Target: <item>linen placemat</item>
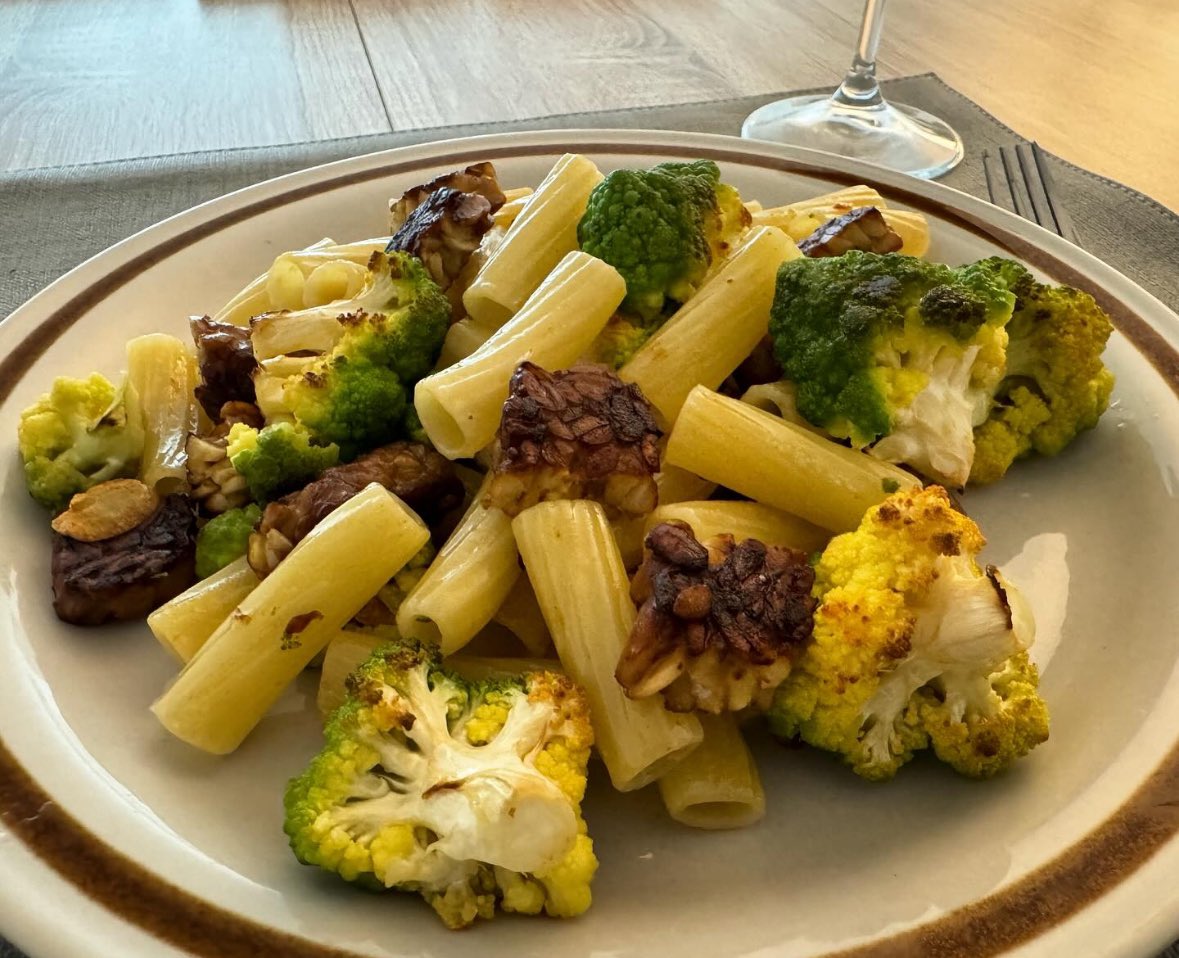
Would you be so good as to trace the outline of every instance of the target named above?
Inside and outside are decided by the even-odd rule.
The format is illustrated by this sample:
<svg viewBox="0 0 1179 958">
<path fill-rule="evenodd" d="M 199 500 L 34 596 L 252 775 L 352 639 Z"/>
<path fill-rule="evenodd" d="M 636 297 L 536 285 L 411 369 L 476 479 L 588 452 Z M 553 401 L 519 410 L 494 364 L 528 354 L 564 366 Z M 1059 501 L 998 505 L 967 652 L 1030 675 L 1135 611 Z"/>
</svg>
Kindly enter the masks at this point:
<svg viewBox="0 0 1179 958">
<path fill-rule="evenodd" d="M 0 316 L 5 316 L 44 286 L 84 260 L 137 231 L 196 204 L 273 177 L 323 163 L 389 148 L 442 139 L 505 131 L 587 127 L 739 134 L 742 119 L 759 106 L 787 94 L 782 93 L 702 103 L 552 116 L 518 122 L 455 126 L 273 147 L 239 149 L 30 170 L 0 175 Z M 1048 163 L 1062 202 L 1074 221 L 1081 245 L 1130 277 L 1179 312 L 1179 214 L 1121 184 L 1049 155 Z M 966 152 L 964 161 L 940 182 L 986 199 L 982 152 L 1022 141 L 1018 134 L 931 73 L 882 83 L 887 98 L 921 107 L 947 120 L 962 135 Z M 23 954 L 0 938 L 0 958 L 24 958 Z M 1178 942 L 1158 958 L 1179 958 Z"/>
</svg>

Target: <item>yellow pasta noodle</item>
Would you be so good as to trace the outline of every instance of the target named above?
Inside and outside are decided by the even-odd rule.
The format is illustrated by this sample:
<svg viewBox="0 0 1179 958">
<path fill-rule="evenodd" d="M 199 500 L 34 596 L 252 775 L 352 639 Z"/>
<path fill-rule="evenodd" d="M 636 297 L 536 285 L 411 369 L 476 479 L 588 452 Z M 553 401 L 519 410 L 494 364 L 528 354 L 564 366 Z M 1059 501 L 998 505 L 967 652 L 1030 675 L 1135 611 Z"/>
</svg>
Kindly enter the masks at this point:
<svg viewBox="0 0 1179 958">
<path fill-rule="evenodd" d="M 224 754 L 235 750 L 289 684 L 363 606 L 429 539 L 429 529 L 400 499 L 374 483 L 330 514 L 234 609 L 151 708 L 159 720 L 174 736 L 209 753 Z"/>
<path fill-rule="evenodd" d="M 717 484 L 701 477 L 687 470 L 671 465 L 664 461 L 659 472 L 656 476 L 656 483 L 658 490 L 658 503 L 663 504 L 691 500 L 706 499 L 715 491 Z"/>
<path fill-rule="evenodd" d="M 867 509 L 881 502 L 892 490 L 920 487 L 919 480 L 899 468 L 833 442 L 740 401 L 697 386 L 684 405 L 669 440 L 665 461 L 722 484 L 751 498 L 803 518 L 835 533 L 855 529 Z"/>
<path fill-rule="evenodd" d="M 250 338 L 255 357 L 259 362 L 282 356 L 294 351 L 310 350 L 321 353 L 331 351 L 343 334 L 343 327 L 336 317 L 329 314 L 316 314 L 308 316 L 291 317 L 283 312 L 268 312 L 255 317 L 251 322 Z"/>
<path fill-rule="evenodd" d="M 783 206 L 752 211 L 753 226 L 775 226 L 785 231 L 795 242 L 799 242 L 829 220 L 847 213 L 854 209 L 869 206 L 878 208 L 891 228 L 901 237 L 903 254 L 924 257 L 930 245 L 928 222 L 921 213 L 888 209 L 883 197 L 871 187 L 860 185 Z"/>
<path fill-rule="evenodd" d="M 188 436 L 197 426 L 197 406 L 194 395 L 197 378 L 195 354 L 177 338 L 162 334 L 149 334 L 131 339 L 127 344 L 127 379 L 128 415 L 138 417 L 144 431 L 144 446 L 140 470 L 142 480 L 163 495 L 187 489 L 187 457 L 185 449 Z"/>
<path fill-rule="evenodd" d="M 527 575 L 520 575 L 494 616 L 493 620 L 511 631 L 531 656 L 543 656 L 551 653 L 552 639 Z"/>
<path fill-rule="evenodd" d="M 502 241 L 489 257 L 463 296 L 464 309 L 478 324 L 489 330 L 498 328 L 520 309 L 550 272 L 566 254 L 578 248 L 576 231 L 592 189 L 604 178 L 597 167 L 583 155 L 567 154 L 556 163 L 546 178 L 527 200 Z"/>
<path fill-rule="evenodd" d="M 325 719 L 343 703 L 347 696 L 346 680 L 355 669 L 368 659 L 376 648 L 385 642 L 396 640 L 392 632 L 365 632 L 344 629 L 333 636 L 325 648 L 316 701 L 317 708 Z"/>
<path fill-rule="evenodd" d="M 438 644 L 444 655 L 450 655 L 465 645 L 491 620 L 510 592 L 520 573 L 517 550 L 509 518 L 499 508 L 485 508 L 482 503 L 485 484 L 426 572 L 402 603 L 397 613 L 397 626 L 402 635 Z"/>
<path fill-rule="evenodd" d="M 467 358 L 418 382 L 413 399 L 421 421 L 434 446 L 447 458 L 469 458 L 491 441 L 498 428 L 503 401 L 507 398 L 510 376 L 520 362 L 526 359 L 548 369 L 566 368 L 585 352 L 625 296 L 625 281 L 612 266 L 577 250 L 568 254 L 516 315 Z"/>
<path fill-rule="evenodd" d="M 677 520 L 685 522 L 692 528 L 696 538 L 702 541 L 724 533 L 732 534 L 736 540 L 757 539 L 768 545 L 782 545 L 810 553 L 823 547 L 830 538 L 829 532 L 803 519 L 759 502 L 722 500 L 676 502 L 660 506 L 646 518 L 645 531 L 662 522 Z"/>
<path fill-rule="evenodd" d="M 670 816 L 682 824 L 701 829 L 729 829 L 753 825 L 764 817 L 765 797 L 756 765 L 732 715 L 700 715 L 704 738 L 701 745 L 658 780 L 659 791 Z"/>
<path fill-rule="evenodd" d="M 246 559 L 242 557 L 210 576 L 200 581 L 150 614 L 147 619 L 147 624 L 157 639 L 184 663 L 189 661 L 232 611 L 257 585 L 259 580 L 249 566 Z"/>
<path fill-rule="evenodd" d="M 634 790 L 660 777 L 700 743 L 702 732 L 696 716 L 665 711 L 658 696 L 635 701 L 626 696 L 614 677 L 615 668 L 636 616 L 625 572 L 602 506 L 589 500 L 544 502 L 522 512 L 512 523 L 519 549 L 561 661 L 568 674 L 586 690 L 591 706 L 597 746 L 617 790 Z"/>
<path fill-rule="evenodd" d="M 442 371 L 477 351 L 492 334 L 474 323 L 467 317 L 451 325 L 447 332 L 436 368 Z"/>
<path fill-rule="evenodd" d="M 337 244 L 328 237 L 304 249 L 280 254 L 267 272 L 259 276 L 245 287 L 211 318 L 217 321 L 245 326 L 253 316 L 283 308 L 294 309 L 323 304 L 344 296 L 331 294 L 340 288 L 338 270 L 329 285 L 328 278 L 331 273 L 323 274 L 307 287 L 307 281 L 322 267 L 347 263 L 364 268 L 374 252 L 385 249 L 389 237 L 380 237 L 346 244 Z M 353 277 L 361 274 L 351 271 Z"/>
<path fill-rule="evenodd" d="M 773 226 L 753 229 L 723 266 L 619 371 L 620 378 L 637 384 L 667 423 L 673 422 L 690 390 L 698 384 L 716 388 L 734 371 L 767 333 L 778 267 L 784 262 L 802 256 L 797 247 L 786 234 Z"/>
</svg>

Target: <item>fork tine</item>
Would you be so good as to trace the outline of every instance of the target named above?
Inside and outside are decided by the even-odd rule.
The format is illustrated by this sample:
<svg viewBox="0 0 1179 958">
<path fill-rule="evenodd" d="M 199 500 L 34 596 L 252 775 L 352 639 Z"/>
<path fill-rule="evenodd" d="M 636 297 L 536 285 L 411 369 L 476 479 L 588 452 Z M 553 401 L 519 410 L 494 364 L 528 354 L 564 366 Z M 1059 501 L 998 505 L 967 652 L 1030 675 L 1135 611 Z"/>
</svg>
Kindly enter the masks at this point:
<svg viewBox="0 0 1179 958">
<path fill-rule="evenodd" d="M 1051 213 L 1056 225 L 1056 231 L 1065 239 L 1075 244 L 1079 245 L 1076 232 L 1070 217 L 1064 208 L 1056 199 L 1055 185 L 1048 167 L 1044 152 L 1037 143 L 1032 142 L 1030 152 Z"/>
<path fill-rule="evenodd" d="M 1013 197 L 1015 212 L 1022 217 L 1034 222 L 1038 222 L 1035 208 L 1031 201 L 1026 182 L 1021 169 L 1018 155 L 1012 147 L 1000 146 L 1000 155 L 1007 183 Z"/>
<path fill-rule="evenodd" d="M 1024 143 L 1016 144 L 1015 151 L 1021 176 L 1027 189 L 1034 213 L 1036 223 L 1059 234 L 1060 230 L 1035 157 L 1029 145 Z"/>
<path fill-rule="evenodd" d="M 982 157 L 986 187 L 991 203 L 1009 211 L 1014 211 L 1014 204 L 1004 176 L 1002 170 L 1001 161 L 995 154 L 988 150 L 984 150 Z"/>
</svg>

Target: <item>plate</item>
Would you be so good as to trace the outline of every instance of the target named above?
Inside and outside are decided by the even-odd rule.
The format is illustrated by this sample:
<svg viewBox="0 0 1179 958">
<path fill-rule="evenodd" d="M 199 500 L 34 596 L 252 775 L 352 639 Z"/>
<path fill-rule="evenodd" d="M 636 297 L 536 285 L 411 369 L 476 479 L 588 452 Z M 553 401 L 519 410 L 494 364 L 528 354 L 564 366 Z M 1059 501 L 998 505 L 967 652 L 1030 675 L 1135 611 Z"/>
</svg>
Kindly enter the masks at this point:
<svg viewBox="0 0 1179 958">
<path fill-rule="evenodd" d="M 0 325 L 0 433 L 6 443 L 0 485 L 0 928 L 36 958 L 111 955 L 437 956 L 643 956 L 672 953 L 680 958 L 1049 955 L 1147 956 L 1179 932 L 1179 842 L 1179 676 L 1176 479 L 1179 462 L 1179 320 L 1158 302 L 1112 269 L 1053 235 L 964 194 L 846 160 L 718 136 L 624 131 L 553 131 L 443 142 L 352 159 L 273 180 L 194 208 L 118 244 L 53 284 Z M 1118 323 L 1106 359 L 1119 377 L 1113 405 L 1099 427 L 1055 460 L 1021 464 L 998 486 L 968 493 L 965 504 L 991 538 L 987 554 L 1033 595 L 1041 625 L 1042 691 L 1053 713 L 1052 739 L 1011 772 L 989 783 L 968 782 L 933 762 L 915 761 L 887 786 L 863 783 L 829 756 L 755 741 L 770 803 L 765 822 L 730 834 L 693 832 L 667 820 L 654 793 L 614 794 L 596 767 L 586 813 L 601 861 L 592 911 L 577 921 L 501 918 L 460 936 L 446 931 L 414 897 L 369 895 L 294 861 L 281 830 L 282 786 L 320 746 L 309 676 L 293 688 L 234 756 L 214 759 L 171 739 L 146 710 L 176 667 L 142 624 L 86 632 L 61 625 L 50 608 L 46 518 L 25 494 L 12 438 L 19 414 L 58 374 L 118 373 L 126 338 L 157 329 L 184 335 L 188 314 L 214 310 L 282 250 L 381 233 L 389 195 L 479 158 L 495 160 L 505 184 L 536 184 L 564 151 L 586 152 L 604 168 L 694 157 L 712 157 L 741 192 L 770 206 L 858 181 L 876 185 L 894 205 L 921 209 L 932 219 L 932 257 L 953 263 L 998 253 L 1020 257 L 1051 277 L 1093 290 Z"/>
</svg>

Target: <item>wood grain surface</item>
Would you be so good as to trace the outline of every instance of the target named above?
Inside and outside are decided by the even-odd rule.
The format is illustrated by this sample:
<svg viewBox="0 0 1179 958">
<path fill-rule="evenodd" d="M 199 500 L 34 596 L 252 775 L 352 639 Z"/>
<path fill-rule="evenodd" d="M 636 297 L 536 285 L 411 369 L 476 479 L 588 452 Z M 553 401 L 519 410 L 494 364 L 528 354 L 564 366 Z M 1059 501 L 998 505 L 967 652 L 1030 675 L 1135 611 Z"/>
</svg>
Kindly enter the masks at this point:
<svg viewBox="0 0 1179 958">
<path fill-rule="evenodd" d="M 857 0 L 441 0 L 7 0 L 0 4 L 0 170 L 210 149 L 276 144 L 385 131 L 740 96 L 836 82 L 849 60 L 862 8 Z M 879 64 L 882 77 L 932 70 L 1015 129 L 1078 164 L 1121 180 L 1179 209 L 1179 112 L 1172 103 L 1179 74 L 1179 5 L 1172 0 L 966 0 L 891 0 Z"/>
</svg>

